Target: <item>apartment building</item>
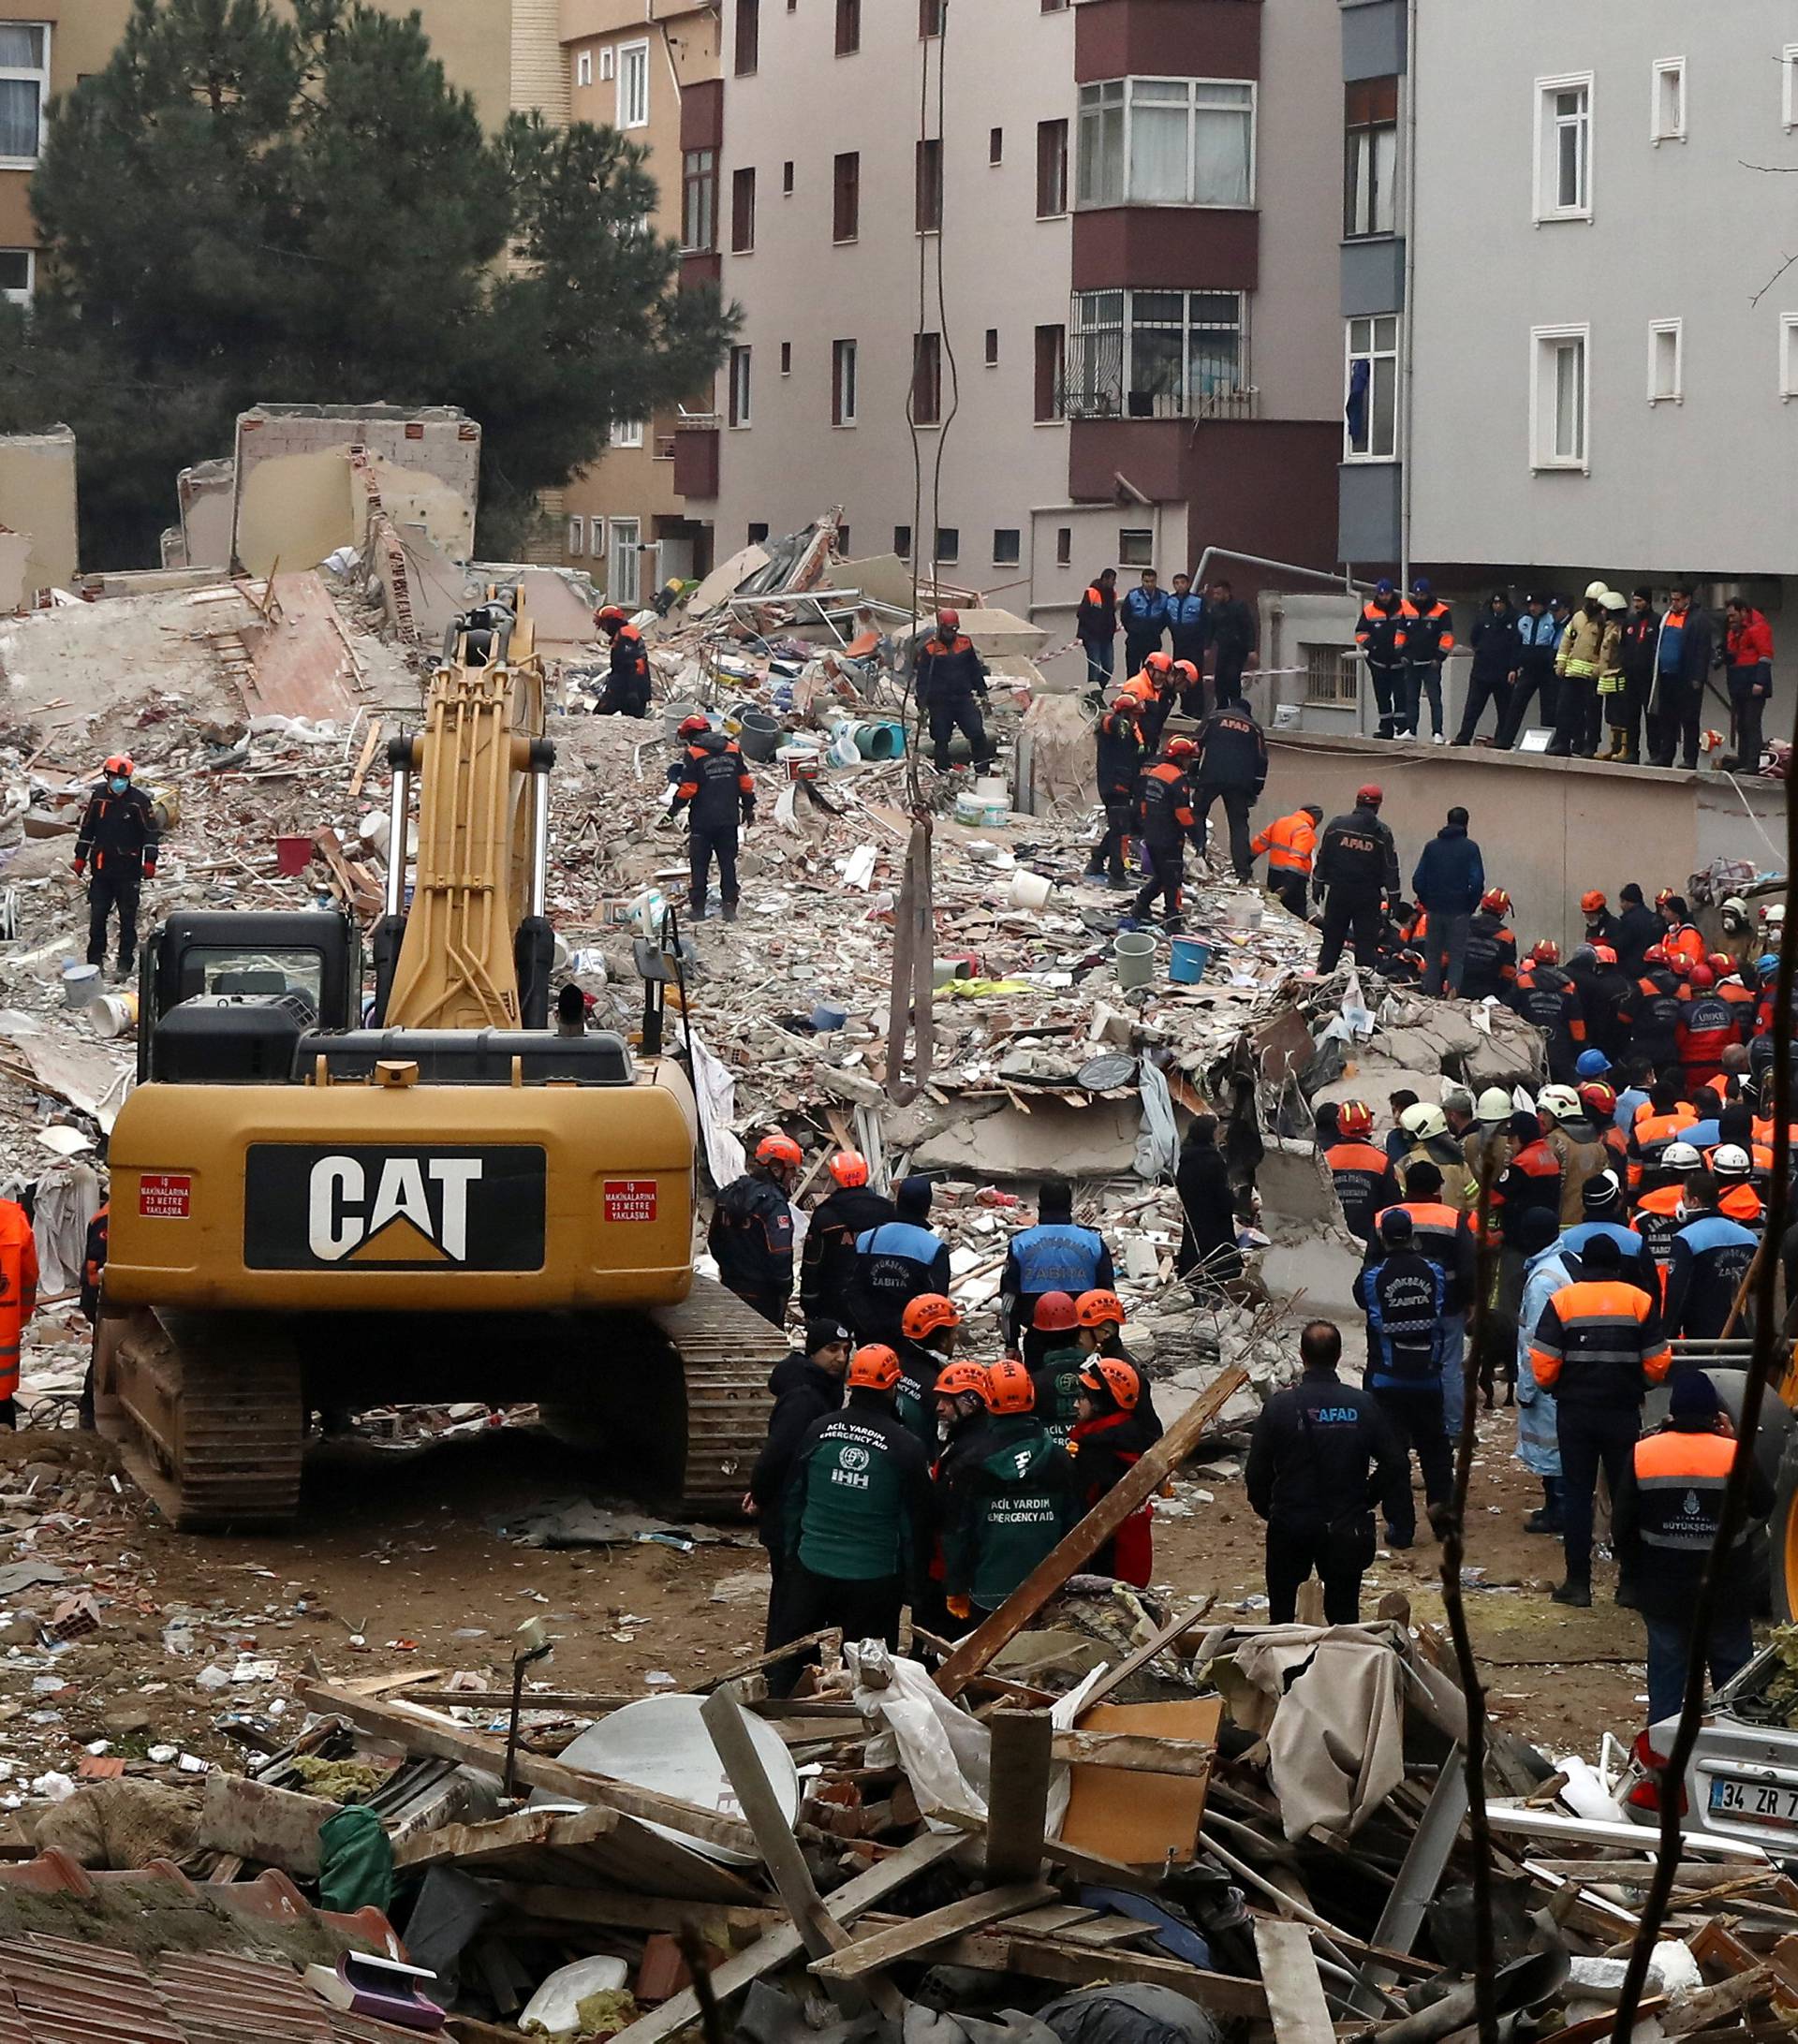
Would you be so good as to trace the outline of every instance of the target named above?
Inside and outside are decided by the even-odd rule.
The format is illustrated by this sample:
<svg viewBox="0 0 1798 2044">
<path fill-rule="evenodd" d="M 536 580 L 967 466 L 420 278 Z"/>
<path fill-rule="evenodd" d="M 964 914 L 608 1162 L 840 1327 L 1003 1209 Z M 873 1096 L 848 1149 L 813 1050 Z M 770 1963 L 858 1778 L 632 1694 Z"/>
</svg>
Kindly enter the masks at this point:
<svg viewBox="0 0 1798 2044">
<path fill-rule="evenodd" d="M 711 248 L 716 169 L 704 150 L 684 156 L 683 129 L 715 117 L 719 92 L 719 16 L 713 0 L 562 0 L 559 30 L 571 118 L 614 128 L 647 150 L 659 198 L 653 223 L 658 234 Z M 561 521 L 560 561 L 587 570 L 611 599 L 633 607 L 671 576 L 701 575 L 711 566 L 710 531 L 686 517 L 676 486 L 676 416 L 670 415 L 615 425 L 607 455 L 549 500 Z"/>
<path fill-rule="evenodd" d="M 1580 588 L 1597 572 L 1618 587 L 1696 575 L 1717 599 L 1740 584 L 1772 610 L 1798 567 L 1798 272 L 1788 267 L 1798 152 L 1798 16 L 1788 0 L 1734 0 L 1725 8 L 1642 0 L 1627 7 L 1569 7 L 1550 0 L 1485 0 L 1478 8 L 1418 9 L 1408 50 L 1405 0 L 1341 0 L 1347 178 L 1340 277 L 1346 410 L 1339 483 L 1340 553 L 1359 565 L 1414 563 L 1469 592 L 1497 581 Z"/>
<path fill-rule="evenodd" d="M 709 411 L 697 403 L 675 436 L 675 486 L 718 557 L 843 504 L 850 555 L 916 552 L 942 577 L 1063 632 L 1084 584 L 1100 566 L 1184 568 L 1208 545 L 1327 566 L 1334 558 L 1331 478 L 1339 446 L 1340 346 L 1317 285 L 1335 261 L 1338 93 L 1332 0 L 723 0 L 723 91 L 693 105 L 682 134 L 688 176 L 706 181 L 705 205 L 688 211 L 687 264 L 743 308 L 744 325 Z"/>
</svg>

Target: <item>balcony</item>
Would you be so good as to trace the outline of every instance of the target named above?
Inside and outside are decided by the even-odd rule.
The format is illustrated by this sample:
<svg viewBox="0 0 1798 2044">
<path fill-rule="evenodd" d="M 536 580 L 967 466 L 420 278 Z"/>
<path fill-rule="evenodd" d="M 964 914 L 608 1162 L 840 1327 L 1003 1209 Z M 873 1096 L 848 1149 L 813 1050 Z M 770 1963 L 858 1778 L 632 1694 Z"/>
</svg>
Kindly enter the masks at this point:
<svg viewBox="0 0 1798 2044">
<path fill-rule="evenodd" d="M 1259 390 L 1254 386 L 1220 388 L 1205 391 L 1131 391 L 1127 394 L 1115 386 L 1097 389 L 1063 387 L 1060 415 L 1071 420 L 1161 420 L 1254 419 L 1260 417 Z"/>
<path fill-rule="evenodd" d="M 673 487 L 678 497 L 689 500 L 714 501 L 718 495 L 721 434 L 717 416 L 714 413 L 707 423 L 684 414 L 673 440 Z"/>
</svg>

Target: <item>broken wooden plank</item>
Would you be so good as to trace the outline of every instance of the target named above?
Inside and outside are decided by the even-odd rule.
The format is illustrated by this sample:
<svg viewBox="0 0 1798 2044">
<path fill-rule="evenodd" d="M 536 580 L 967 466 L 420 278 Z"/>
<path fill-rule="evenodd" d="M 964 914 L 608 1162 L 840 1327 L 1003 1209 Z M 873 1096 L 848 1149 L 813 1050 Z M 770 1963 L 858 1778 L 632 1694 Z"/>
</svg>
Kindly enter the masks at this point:
<svg viewBox="0 0 1798 2044">
<path fill-rule="evenodd" d="M 1208 1614 L 1216 1601 L 1215 1592 L 1186 1613 L 1177 1616 L 1157 1631 L 1153 1638 L 1129 1654 L 1114 1668 L 1108 1670 L 1086 1695 L 1085 1707 L 1090 1708 L 1103 1701 L 1118 1687 L 1145 1666 L 1157 1655 L 1177 1642 Z"/>
<path fill-rule="evenodd" d="M 1011 1972 L 1077 1987 L 1090 1986 L 1097 1978 L 1164 1985 L 1218 2016 L 1266 2020 L 1268 2002 L 1260 1981 L 1209 1972 L 1160 1955 L 1112 1950 L 1100 1954 L 1064 1941 L 1009 1934 L 1002 1924 L 993 1930 L 961 1936 L 934 1953 L 936 1963 L 990 1972 Z"/>
<path fill-rule="evenodd" d="M 1276 2044 L 1336 2044 L 1334 2023 L 1324 1994 L 1308 1931 L 1294 1920 L 1257 1915 L 1254 1923 L 1254 1940 Z"/>
<path fill-rule="evenodd" d="M 1127 1732 L 1075 1731 L 1054 1734 L 1052 1750 L 1054 1759 L 1074 1763 L 1166 1775 L 1205 1777 L 1210 1773 L 1216 1752 L 1215 1743 L 1194 1740 L 1162 1738 Z"/>
<path fill-rule="evenodd" d="M 1231 1398 L 1247 1382 L 1247 1372 L 1239 1365 L 1225 1371 L 1127 1473 L 1124 1478 L 1081 1520 L 998 1609 L 966 1638 L 936 1674 L 936 1684 L 951 1698 L 1020 1632 L 1063 1585 L 1136 1510 L 1145 1504 L 1207 1432 Z"/>
<path fill-rule="evenodd" d="M 833 1953 L 814 1961 L 809 1971 L 825 1980 L 853 1980 L 906 1959 L 919 1957 L 968 1932 L 978 1930 L 1021 1911 L 1037 1908 L 1054 1897 L 1057 1890 L 1046 1883 L 1025 1882 L 979 1891 L 926 1914 L 851 1942 Z"/>
<path fill-rule="evenodd" d="M 1096 1919 L 1101 1913 L 1098 1908 L 1079 1904 L 1057 1904 L 1038 1909 L 1026 1911 L 1007 1919 L 1007 1933 L 1039 1935 L 1056 1935 L 1072 1926 Z"/>
<path fill-rule="evenodd" d="M 709 1940 L 728 1948 L 741 1945 L 788 1921 L 784 1910 L 742 1905 L 683 1902 L 612 1887 L 596 1888 L 503 1881 L 491 1884 L 516 1915 L 546 1922 L 675 1934 L 690 1924 Z"/>
<path fill-rule="evenodd" d="M 995 1885 L 1035 1879 L 1040 1868 L 1046 1830 L 1054 1733 L 1050 1712 L 1000 1708 L 990 1720 L 991 1740 L 985 1875 Z"/>
<path fill-rule="evenodd" d="M 317 1878 L 320 1868 L 318 1831 L 323 1823 L 336 1813 L 338 1805 L 322 1798 L 276 1788 L 252 1779 L 215 1772 L 207 1777 L 203 1789 L 197 1837 L 199 1846 L 274 1868 L 298 1878 Z"/>
</svg>

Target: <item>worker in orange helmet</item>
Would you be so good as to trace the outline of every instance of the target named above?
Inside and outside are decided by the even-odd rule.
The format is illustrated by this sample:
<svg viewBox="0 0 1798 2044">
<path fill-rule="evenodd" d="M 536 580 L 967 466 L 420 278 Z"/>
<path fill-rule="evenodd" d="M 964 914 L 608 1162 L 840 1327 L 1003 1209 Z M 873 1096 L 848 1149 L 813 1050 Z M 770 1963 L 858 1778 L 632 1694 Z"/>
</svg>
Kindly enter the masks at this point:
<svg viewBox="0 0 1798 2044">
<path fill-rule="evenodd" d="M 1582 894 L 1580 904 L 1584 925 L 1584 942 L 1595 947 L 1599 944 L 1616 945 L 1618 934 L 1618 919 L 1610 912 L 1606 895 L 1602 890 L 1590 890 Z"/>
<path fill-rule="evenodd" d="M 1142 1376 L 1134 1362 L 1100 1350 L 1091 1354 L 1079 1374 L 1078 1419 L 1070 1436 L 1079 1502 L 1083 1511 L 1090 1511 L 1115 1487 L 1160 1435 L 1161 1428 L 1147 1399 Z M 1087 1566 L 1093 1573 L 1112 1576 L 1139 1587 L 1146 1586 L 1154 1574 L 1151 1505 L 1146 1501 L 1125 1520 L 1111 1538 L 1098 1549 Z M 1077 1301 L 1077 1312 L 1087 1305 Z"/>
<path fill-rule="evenodd" d="M 39 1273 L 32 1225 L 22 1207 L 10 1199 L 0 1199 L 0 1429 L 16 1430 L 21 1350 L 23 1330 L 36 1312 Z"/>
<path fill-rule="evenodd" d="M 1177 678 L 1172 656 L 1163 650 L 1150 654 L 1128 684 L 1142 699 L 1142 723 L 1145 743 L 1152 750 L 1159 745 L 1166 724 L 1178 699 Z"/>
<path fill-rule="evenodd" d="M 793 1220 L 789 1198 L 803 1158 L 798 1143 L 783 1133 L 773 1133 L 759 1142 L 751 1168 L 719 1192 L 708 1233 L 708 1248 L 718 1267 L 720 1282 L 776 1327 L 783 1326 L 793 1286 Z"/>
<path fill-rule="evenodd" d="M 1054 1549 L 1081 1514 L 1075 1503 L 1075 1467 L 1066 1450 L 1054 1440 L 1036 1412 L 1033 1379 L 1022 1361 L 1007 1358 L 988 1367 L 979 1394 L 987 1414 L 983 1425 L 967 1436 L 940 1476 L 947 1608 L 952 1619 L 965 1624 L 995 1610 Z"/>
<path fill-rule="evenodd" d="M 805 1316 L 848 1320 L 850 1277 L 855 1267 L 857 1237 L 896 1218 L 892 1200 L 870 1185 L 867 1161 L 860 1152 L 846 1149 L 833 1154 L 828 1166 L 834 1188 L 813 1208 L 801 1258 L 800 1298 Z"/>
<path fill-rule="evenodd" d="M 622 607 L 609 604 L 596 612 L 595 622 L 610 645 L 610 669 L 605 687 L 593 708 L 596 715 L 619 714 L 641 718 L 648 716 L 651 698 L 651 679 L 647 652 L 641 634 Z"/>
<path fill-rule="evenodd" d="M 155 807 L 146 792 L 133 784 L 135 765 L 129 755 L 116 754 L 105 760 L 102 777 L 90 793 L 76 842 L 72 870 L 79 880 L 92 862 L 93 877 L 89 884 L 89 930 L 87 963 L 104 966 L 109 918 L 116 910 L 119 928 L 117 978 L 124 980 L 131 975 L 137 948 L 139 905 L 142 881 L 155 876 L 159 849 L 159 832 Z"/>
<path fill-rule="evenodd" d="M 916 669 L 916 692 L 920 713 L 927 714 L 936 770 L 947 772 L 951 764 L 951 746 L 953 734 L 959 728 L 969 744 L 976 772 L 985 771 L 992 764 L 992 748 L 980 706 L 988 697 L 987 671 L 970 639 L 962 631 L 959 610 L 945 606 L 937 610 L 934 628 L 919 653 Z"/>
</svg>

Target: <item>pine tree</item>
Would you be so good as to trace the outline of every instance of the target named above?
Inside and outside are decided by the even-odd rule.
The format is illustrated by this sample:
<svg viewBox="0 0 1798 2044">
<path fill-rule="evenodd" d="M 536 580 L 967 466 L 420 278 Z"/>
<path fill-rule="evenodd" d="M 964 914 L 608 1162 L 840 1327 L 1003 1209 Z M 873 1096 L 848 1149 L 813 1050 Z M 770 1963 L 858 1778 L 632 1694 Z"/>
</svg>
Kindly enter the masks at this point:
<svg viewBox="0 0 1798 2044">
<path fill-rule="evenodd" d="M 0 430 L 29 430 L 62 418 L 79 435 L 84 559 L 112 566 L 153 560 L 180 468 L 230 449 L 235 414 L 257 402 L 458 404 L 483 423 L 482 549 L 491 558 L 515 547 L 538 490 L 557 486 L 604 449 L 614 420 L 640 419 L 707 385 L 734 325 L 714 291 L 681 292 L 676 246 L 641 227 L 656 201 L 642 151 L 610 130 L 514 116 L 498 137 L 483 137 L 471 97 L 450 88 L 416 18 L 389 16 L 360 0 L 297 0 L 288 22 L 264 0 L 138 0 L 111 62 L 53 107 L 32 197 L 44 245 L 39 298 L 30 322 L 0 324 Z"/>
</svg>

